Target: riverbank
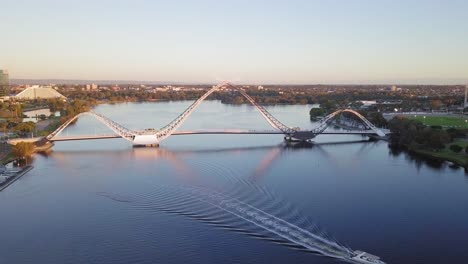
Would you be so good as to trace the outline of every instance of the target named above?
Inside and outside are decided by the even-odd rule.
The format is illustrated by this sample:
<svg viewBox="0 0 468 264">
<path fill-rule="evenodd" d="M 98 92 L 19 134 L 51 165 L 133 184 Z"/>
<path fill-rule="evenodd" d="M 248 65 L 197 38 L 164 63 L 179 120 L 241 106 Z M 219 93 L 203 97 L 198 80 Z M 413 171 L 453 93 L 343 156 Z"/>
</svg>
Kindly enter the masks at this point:
<svg viewBox="0 0 468 264">
<path fill-rule="evenodd" d="M 15 172 L 11 175 L 8 175 L 9 171 L 11 173 L 13 171 L 10 171 L 7 170 L 1 173 L 0 179 L 4 177 L 6 177 L 6 179 L 2 182 L 0 182 L 0 191 L 4 190 L 6 188 L 14 182 L 20 178 L 28 172 L 33 169 L 33 166 L 31 165 L 27 165 L 20 170 Z M 2 175 L 7 174 L 7 176 L 4 176 Z"/>
<path fill-rule="evenodd" d="M 425 149 L 420 149 L 414 148 L 409 150 L 418 155 L 435 160 L 451 162 L 455 164 L 463 167 L 468 169 L 468 153 L 466 153 L 464 149 L 468 146 L 468 141 L 459 139 L 451 143 L 446 145 L 443 149 L 437 151 L 433 151 Z M 450 145 L 458 145 L 463 149 L 457 153 L 450 149 Z"/>
<path fill-rule="evenodd" d="M 440 125 L 429 126 L 424 124 L 420 121 L 413 118 L 397 117 L 389 121 L 389 127 L 392 132 L 391 137 L 391 145 L 399 148 L 408 150 L 411 153 L 424 158 L 437 161 L 446 161 L 468 169 L 468 130 L 459 128 L 445 128 Z"/>
<path fill-rule="evenodd" d="M 463 168 L 468 169 L 468 153 L 465 153 L 463 150 L 458 153 L 454 152 L 448 147 L 453 144 L 448 144 L 446 147 L 440 150 L 431 150 L 423 148 L 412 147 L 404 146 L 393 146 L 401 149 L 406 151 L 410 154 L 426 159 L 435 161 L 444 162 L 449 162 L 454 164 L 458 166 L 465 167 Z"/>
<path fill-rule="evenodd" d="M 446 161 L 451 162 L 459 166 L 461 166 L 465 168 L 468 168 L 468 158 L 464 157 L 458 156 L 455 154 L 443 152 L 437 152 L 422 150 L 410 150 L 416 154 L 430 159 L 442 161 Z"/>
</svg>

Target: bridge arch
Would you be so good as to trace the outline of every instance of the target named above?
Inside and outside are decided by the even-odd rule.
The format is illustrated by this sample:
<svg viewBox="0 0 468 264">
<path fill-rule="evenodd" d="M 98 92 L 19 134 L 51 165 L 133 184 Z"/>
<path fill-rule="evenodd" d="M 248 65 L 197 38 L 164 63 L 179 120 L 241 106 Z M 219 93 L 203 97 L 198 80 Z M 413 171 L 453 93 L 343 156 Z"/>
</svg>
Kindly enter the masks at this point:
<svg viewBox="0 0 468 264">
<path fill-rule="evenodd" d="M 251 97 L 241 88 L 235 86 L 228 82 L 224 82 L 220 84 L 215 86 L 208 91 L 202 96 L 193 103 L 182 113 L 171 122 L 160 130 L 156 135 L 159 142 L 170 136 L 176 129 L 182 125 L 185 121 L 205 99 L 214 92 L 220 89 L 225 86 L 228 86 L 237 90 L 253 105 L 273 128 L 282 132 L 285 134 L 293 134 L 296 130 L 287 126 L 282 123 L 267 111 L 264 107 L 259 104 Z"/>
<path fill-rule="evenodd" d="M 72 118 L 68 120 L 45 138 L 48 140 L 52 140 L 73 122 L 79 118 L 79 117 L 87 115 L 93 117 L 100 122 L 105 125 L 118 135 L 127 140 L 133 142 L 135 135 L 139 134 L 139 132 L 133 131 L 124 127 L 117 123 L 111 120 L 104 116 L 93 111 L 83 112 L 76 115 Z"/>
<path fill-rule="evenodd" d="M 340 109 L 330 114 L 322 119 L 319 126 L 310 131 L 315 134 L 319 134 L 323 132 L 331 123 L 338 115 L 345 112 L 350 113 L 357 117 L 368 127 L 373 131 L 379 136 L 382 137 L 386 135 L 382 130 L 378 128 L 362 115 L 358 112 L 354 110 L 350 109 Z"/>
</svg>

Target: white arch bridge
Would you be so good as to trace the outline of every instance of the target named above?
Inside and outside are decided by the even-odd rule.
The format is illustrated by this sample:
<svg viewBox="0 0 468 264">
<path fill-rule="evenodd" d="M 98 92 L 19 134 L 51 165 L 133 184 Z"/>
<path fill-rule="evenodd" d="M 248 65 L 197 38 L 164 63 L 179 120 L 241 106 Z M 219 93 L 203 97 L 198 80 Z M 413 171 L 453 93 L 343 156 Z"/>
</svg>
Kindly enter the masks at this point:
<svg viewBox="0 0 468 264">
<path fill-rule="evenodd" d="M 93 139 L 122 138 L 127 140 L 138 146 L 152 146 L 159 145 L 160 142 L 172 135 L 214 134 L 280 134 L 285 136 L 287 140 L 308 141 L 321 134 L 354 134 L 383 137 L 389 132 L 376 127 L 363 116 L 357 112 L 351 109 L 340 109 L 325 117 L 321 121 L 318 126 L 310 130 L 302 130 L 285 125 L 268 112 L 264 107 L 259 104 L 242 89 L 227 82 L 224 82 L 213 87 L 193 103 L 169 124 L 159 130 L 147 130 L 139 131 L 128 129 L 104 116 L 93 111 L 80 113 L 67 121 L 45 138 L 28 139 L 27 141 L 41 140 L 54 141 L 84 140 Z M 218 90 L 229 87 L 237 90 L 254 106 L 273 129 L 271 130 L 246 130 L 234 129 L 212 130 L 182 131 L 176 131 L 183 123 L 209 95 Z M 84 115 L 92 116 L 112 130 L 115 134 L 99 135 L 71 136 L 61 136 L 60 133 L 73 122 Z M 349 113 L 353 115 L 362 122 L 365 129 L 334 132 L 325 132 L 326 128 L 342 113 Z M 20 141 L 26 141 L 25 139 L 18 139 L 9 141 L 13 144 Z"/>
</svg>

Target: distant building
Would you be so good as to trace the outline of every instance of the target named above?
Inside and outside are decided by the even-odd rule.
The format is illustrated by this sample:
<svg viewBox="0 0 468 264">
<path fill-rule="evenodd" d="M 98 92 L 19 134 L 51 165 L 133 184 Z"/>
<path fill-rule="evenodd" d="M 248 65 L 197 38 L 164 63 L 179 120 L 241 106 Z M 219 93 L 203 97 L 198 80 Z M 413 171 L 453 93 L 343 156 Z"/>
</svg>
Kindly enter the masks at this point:
<svg viewBox="0 0 468 264">
<path fill-rule="evenodd" d="M 86 83 L 85 88 L 84 90 L 89 91 L 93 90 L 97 90 L 98 89 L 98 85 L 93 83 L 94 84 L 87 84 Z"/>
<path fill-rule="evenodd" d="M 155 91 L 159 91 L 163 92 L 168 91 L 169 88 L 165 87 L 157 87 L 156 86 Z"/>
<path fill-rule="evenodd" d="M 16 99 L 32 100 L 37 99 L 42 99 L 59 98 L 66 99 L 66 97 L 61 94 L 51 87 L 49 86 L 44 86 L 34 85 L 32 86 L 27 88 L 15 96 Z"/>
<path fill-rule="evenodd" d="M 468 95 L 468 85 L 466 85 L 465 88 L 465 93 L 464 104 L 464 108 L 468 107 L 468 97 L 467 99 Z"/>
<path fill-rule="evenodd" d="M 377 101 L 373 100 L 362 100 L 358 101 L 363 104 L 362 105 L 360 108 L 363 109 L 368 108 L 372 106 L 377 104 Z"/>
<path fill-rule="evenodd" d="M 10 85 L 8 72 L 4 71 L 5 70 L 0 70 L 0 97 L 3 96 L 8 96 L 10 92 Z"/>
<path fill-rule="evenodd" d="M 390 91 L 394 92 L 399 91 L 403 90 L 402 89 L 401 87 L 398 87 L 394 85 L 392 87 L 391 85 Z"/>
</svg>

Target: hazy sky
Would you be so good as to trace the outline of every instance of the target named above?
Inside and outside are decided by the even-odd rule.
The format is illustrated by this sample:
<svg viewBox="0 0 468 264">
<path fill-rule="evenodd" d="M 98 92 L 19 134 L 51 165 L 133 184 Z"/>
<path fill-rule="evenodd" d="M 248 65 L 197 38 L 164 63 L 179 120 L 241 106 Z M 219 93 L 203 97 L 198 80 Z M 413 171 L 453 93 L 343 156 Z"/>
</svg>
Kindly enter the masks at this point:
<svg viewBox="0 0 468 264">
<path fill-rule="evenodd" d="M 211 1 L 198 0 L 186 1 L 129 1 L 104 0 L 48 1 L 0 0 L 0 68 L 9 70 L 11 78 L 39 78 L 172 81 L 185 82 L 214 82 L 225 79 L 237 82 L 268 83 L 468 83 L 468 0 L 439 0 L 387 0 L 257 1 L 253 0 Z"/>
</svg>

